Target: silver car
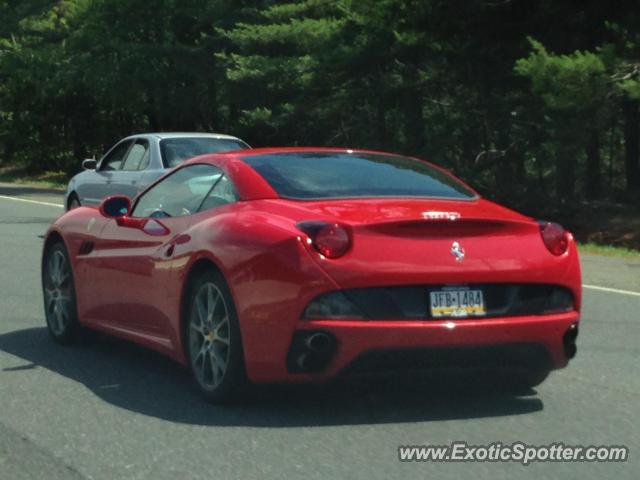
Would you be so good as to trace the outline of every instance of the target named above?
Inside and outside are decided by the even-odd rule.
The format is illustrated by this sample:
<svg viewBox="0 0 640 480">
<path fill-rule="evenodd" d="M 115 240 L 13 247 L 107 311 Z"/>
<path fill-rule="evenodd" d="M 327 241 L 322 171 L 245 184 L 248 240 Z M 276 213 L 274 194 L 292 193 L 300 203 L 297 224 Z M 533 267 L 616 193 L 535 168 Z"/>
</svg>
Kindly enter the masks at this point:
<svg viewBox="0 0 640 480">
<path fill-rule="evenodd" d="M 250 148 L 245 142 L 236 137 L 219 134 L 191 133 L 150 133 L 130 136 L 115 144 L 100 160 L 88 159 L 83 161 L 84 171 L 74 176 L 69 182 L 65 198 L 65 208 L 69 210 L 81 206 L 96 206 L 108 195 L 123 194 L 133 198 L 144 188 L 164 173 L 168 169 L 175 167 L 187 159 L 202 154 Z"/>
</svg>

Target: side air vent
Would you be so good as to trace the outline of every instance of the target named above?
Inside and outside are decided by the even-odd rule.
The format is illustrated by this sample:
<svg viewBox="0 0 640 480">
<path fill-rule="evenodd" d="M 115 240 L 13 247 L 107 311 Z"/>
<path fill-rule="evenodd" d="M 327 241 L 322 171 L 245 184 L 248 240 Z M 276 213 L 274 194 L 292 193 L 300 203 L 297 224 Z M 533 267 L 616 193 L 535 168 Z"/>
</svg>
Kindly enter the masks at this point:
<svg viewBox="0 0 640 480">
<path fill-rule="evenodd" d="M 94 242 L 88 241 L 84 241 L 81 245 L 78 252 L 78 255 L 87 255 L 89 254 L 93 251 L 94 247 Z"/>
</svg>

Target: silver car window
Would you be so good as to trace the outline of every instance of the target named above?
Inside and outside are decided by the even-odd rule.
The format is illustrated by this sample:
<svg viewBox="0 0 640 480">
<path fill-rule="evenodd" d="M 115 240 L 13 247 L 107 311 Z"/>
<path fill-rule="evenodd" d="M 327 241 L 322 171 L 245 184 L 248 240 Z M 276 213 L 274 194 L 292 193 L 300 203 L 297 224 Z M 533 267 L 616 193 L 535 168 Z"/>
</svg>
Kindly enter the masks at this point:
<svg viewBox="0 0 640 480">
<path fill-rule="evenodd" d="M 147 148 L 146 152 L 142 158 L 138 167 L 138 170 L 145 170 L 149 167 L 150 161 L 150 148 Z"/>
<path fill-rule="evenodd" d="M 146 158 L 146 164 L 148 164 L 149 148 L 149 143 L 145 140 L 138 140 L 131 148 L 123 165 L 121 170 L 135 171 L 144 169 L 143 162 L 145 162 L 145 156 Z"/>
<path fill-rule="evenodd" d="M 120 170 L 122 166 L 123 161 L 133 141 L 134 140 L 125 140 L 118 144 L 107 153 L 105 157 L 101 161 L 99 170 L 104 171 Z"/>
<path fill-rule="evenodd" d="M 248 148 L 247 144 L 238 139 L 199 137 L 183 137 L 181 138 L 173 138 L 163 139 L 160 143 L 160 147 L 163 164 L 166 168 L 172 168 L 180 164 L 187 159 L 200 155 L 225 151 L 235 150 Z"/>
</svg>

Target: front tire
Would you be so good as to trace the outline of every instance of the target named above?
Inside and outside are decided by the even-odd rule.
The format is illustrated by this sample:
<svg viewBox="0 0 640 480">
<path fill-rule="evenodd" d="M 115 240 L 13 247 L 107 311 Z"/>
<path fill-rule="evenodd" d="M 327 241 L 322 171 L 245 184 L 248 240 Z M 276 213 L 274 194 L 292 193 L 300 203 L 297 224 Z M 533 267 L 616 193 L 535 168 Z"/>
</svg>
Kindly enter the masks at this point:
<svg viewBox="0 0 640 480">
<path fill-rule="evenodd" d="M 246 388 L 247 383 L 244 366 L 241 336 L 235 308 L 229 289 L 221 274 L 213 271 L 208 271 L 193 278 L 190 284 L 185 323 L 185 338 L 187 354 L 191 371 L 197 387 L 206 400 L 213 403 L 229 403 L 239 398 Z"/>
<path fill-rule="evenodd" d="M 42 280 L 45 316 L 49 333 L 56 342 L 63 344 L 69 344 L 76 340 L 80 329 L 78 320 L 75 287 L 72 269 L 68 253 L 62 242 L 57 242 L 47 249 L 42 263 Z"/>
</svg>

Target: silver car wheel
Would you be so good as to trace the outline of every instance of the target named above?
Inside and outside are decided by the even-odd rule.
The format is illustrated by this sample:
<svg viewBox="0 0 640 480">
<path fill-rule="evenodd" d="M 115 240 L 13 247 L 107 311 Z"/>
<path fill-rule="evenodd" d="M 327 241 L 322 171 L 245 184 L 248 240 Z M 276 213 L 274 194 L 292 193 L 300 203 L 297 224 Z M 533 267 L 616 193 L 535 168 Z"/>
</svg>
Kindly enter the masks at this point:
<svg viewBox="0 0 640 480">
<path fill-rule="evenodd" d="M 44 290 L 45 302 L 45 311 L 47 323 L 53 334 L 57 336 L 63 335 L 68 327 L 71 316 L 71 279 L 68 261 L 64 253 L 59 250 L 54 250 L 47 260 L 46 269 Z"/>
<path fill-rule="evenodd" d="M 220 385 L 226 372 L 229 361 L 230 345 L 230 331 L 227 305 L 219 288 L 214 283 L 208 282 L 202 285 L 193 299 L 189 329 L 189 347 L 191 365 L 195 375 L 196 379 L 204 390 L 213 391 Z"/>
</svg>

